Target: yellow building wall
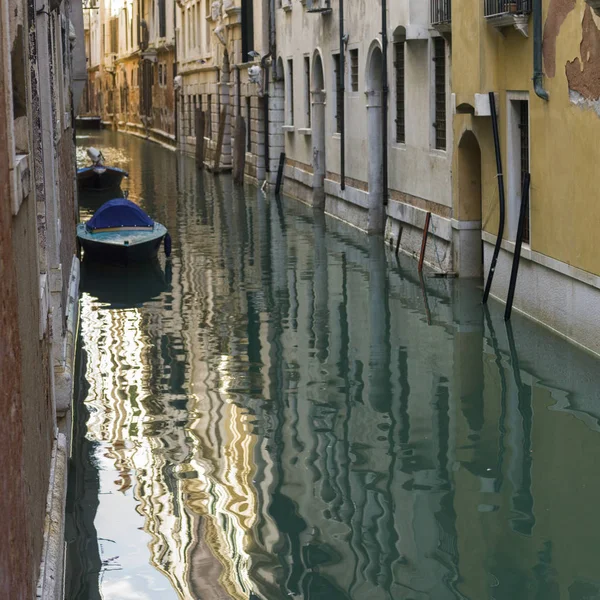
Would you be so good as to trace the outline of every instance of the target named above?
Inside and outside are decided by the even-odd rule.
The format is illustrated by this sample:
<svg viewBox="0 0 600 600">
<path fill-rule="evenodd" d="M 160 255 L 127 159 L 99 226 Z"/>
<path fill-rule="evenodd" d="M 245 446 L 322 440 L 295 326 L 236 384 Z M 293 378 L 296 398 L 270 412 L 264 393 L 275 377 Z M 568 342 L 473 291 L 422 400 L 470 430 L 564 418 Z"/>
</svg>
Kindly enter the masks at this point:
<svg viewBox="0 0 600 600">
<path fill-rule="evenodd" d="M 545 76 L 548 64 L 544 64 L 544 86 L 550 94 L 549 103 L 538 98 L 533 89 L 533 17 L 529 18 L 529 37 L 525 38 L 512 27 L 499 32 L 485 21 L 482 0 L 465 0 L 453 3 L 452 26 L 452 85 L 457 107 L 474 104 L 474 94 L 496 91 L 499 104 L 499 127 L 507 197 L 507 91 L 524 91 L 529 92 L 531 197 L 531 249 L 594 274 L 600 275 L 600 256 L 596 242 L 600 220 L 600 202 L 596 177 L 600 156 L 600 117 L 594 110 L 570 102 L 567 64 L 579 57 L 585 66 L 580 82 L 587 91 L 588 98 L 593 99 L 600 70 L 600 20 L 583 0 L 575 0 L 574 9 L 563 8 L 570 2 L 550 2 L 543 0 L 544 42 L 547 56 L 556 30 L 556 68 L 554 77 Z M 483 229 L 495 235 L 498 227 L 498 192 L 491 118 L 457 113 L 454 122 L 455 147 L 453 172 L 458 173 L 458 145 L 465 130 L 472 129 L 481 147 Z M 453 177 L 454 210 L 459 219 L 468 220 L 469 211 L 462 210 L 457 178 Z M 570 66 L 571 74 L 579 65 Z M 509 234 L 506 225 L 504 238 Z"/>
</svg>

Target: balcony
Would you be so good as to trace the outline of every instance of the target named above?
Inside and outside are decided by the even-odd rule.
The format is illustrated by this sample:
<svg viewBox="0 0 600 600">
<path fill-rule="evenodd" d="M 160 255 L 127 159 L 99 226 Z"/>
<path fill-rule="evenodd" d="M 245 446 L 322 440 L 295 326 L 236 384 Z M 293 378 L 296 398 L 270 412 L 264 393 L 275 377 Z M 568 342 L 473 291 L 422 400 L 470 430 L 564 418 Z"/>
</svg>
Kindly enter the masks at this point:
<svg viewBox="0 0 600 600">
<path fill-rule="evenodd" d="M 451 0 L 430 0 L 430 21 L 432 27 L 441 33 L 451 32 Z"/>
<path fill-rule="evenodd" d="M 502 30 L 507 27 L 513 27 L 524 36 L 528 38 L 528 22 L 531 11 L 532 0 L 484 0 L 484 15 L 489 24 L 499 30 Z"/>
</svg>

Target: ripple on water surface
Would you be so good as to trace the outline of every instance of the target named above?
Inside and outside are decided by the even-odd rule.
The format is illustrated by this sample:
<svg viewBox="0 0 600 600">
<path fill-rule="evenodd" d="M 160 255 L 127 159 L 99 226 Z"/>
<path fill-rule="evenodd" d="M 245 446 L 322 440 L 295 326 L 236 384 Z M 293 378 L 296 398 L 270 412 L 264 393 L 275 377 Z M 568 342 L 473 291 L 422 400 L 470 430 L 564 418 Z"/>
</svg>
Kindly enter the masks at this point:
<svg viewBox="0 0 600 600">
<path fill-rule="evenodd" d="M 512 329 L 505 329 L 499 306 L 482 312 L 480 286 L 471 282 L 419 279 L 413 261 L 388 255 L 381 239 L 368 237 L 291 200 L 267 198 L 252 188 L 234 188 L 229 178 L 198 173 L 192 160 L 137 139 L 100 131 L 79 141 L 100 148 L 108 161 L 129 171 L 129 196 L 169 229 L 173 239 L 172 258 L 133 271 L 82 264 L 80 368 L 70 498 L 68 598 L 245 600 L 314 599 L 600 599 L 598 500 L 600 489 L 596 466 L 600 461 L 600 372 L 597 361 L 515 314 Z M 82 217 L 93 213 L 95 200 L 83 197 Z"/>
</svg>

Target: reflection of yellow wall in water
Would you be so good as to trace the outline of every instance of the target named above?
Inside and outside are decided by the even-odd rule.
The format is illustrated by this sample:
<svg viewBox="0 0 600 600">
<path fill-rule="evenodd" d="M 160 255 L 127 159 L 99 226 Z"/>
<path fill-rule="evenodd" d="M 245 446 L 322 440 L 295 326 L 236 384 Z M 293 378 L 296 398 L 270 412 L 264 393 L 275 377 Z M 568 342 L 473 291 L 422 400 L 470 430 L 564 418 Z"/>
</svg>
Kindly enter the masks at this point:
<svg viewBox="0 0 600 600">
<path fill-rule="evenodd" d="M 144 529 L 150 536 L 150 562 L 170 580 L 173 587 L 183 600 L 192 597 L 188 588 L 187 565 L 185 558 L 186 549 L 192 541 L 188 514 L 183 510 L 174 510 L 174 503 L 183 506 L 181 491 L 169 489 L 164 479 L 166 461 L 164 440 L 146 434 L 145 430 L 153 418 L 145 405 L 145 399 L 152 393 L 147 384 L 150 369 L 147 353 L 150 347 L 141 313 L 138 309 L 118 310 L 97 310 L 88 296 L 84 295 L 81 302 L 82 330 L 88 356 L 86 378 L 90 385 L 87 402 L 93 408 L 88 423 L 88 437 L 106 445 L 104 456 L 112 462 L 121 477 L 115 483 L 123 494 L 131 487 L 131 478 L 136 479 L 133 492 L 138 504 L 137 511 L 145 517 Z M 165 403 L 164 407 L 167 414 L 176 411 Z"/>
<path fill-rule="evenodd" d="M 466 419 L 457 405 L 457 459 L 462 466 L 454 473 L 456 522 L 459 565 L 461 577 L 460 591 L 468 598 L 488 598 L 493 585 L 502 585 L 506 591 L 508 572 L 513 582 L 527 582 L 530 590 L 540 586 L 542 581 L 555 581 L 560 590 L 560 598 L 570 598 L 569 588 L 576 581 L 599 582 L 596 547 L 600 534 L 597 516 L 597 500 L 600 495 L 600 482 L 594 477 L 600 458 L 597 442 L 598 431 L 595 419 L 589 418 L 586 422 L 566 413 L 557 413 L 557 402 L 568 406 L 569 398 L 561 398 L 561 392 L 550 392 L 534 379 L 523 373 L 526 385 L 532 385 L 531 486 L 535 524 L 530 535 L 524 535 L 513 530 L 512 524 L 521 516 L 514 510 L 513 501 L 515 487 L 511 477 L 514 443 L 523 448 L 524 439 L 518 435 L 511 440 L 515 430 L 509 412 L 515 409 L 516 427 L 520 427 L 516 388 L 511 370 L 504 369 L 508 409 L 503 413 L 500 391 L 502 387 L 497 367 L 489 354 L 484 362 L 485 392 L 483 403 L 484 430 L 480 434 L 479 441 L 474 441 Z M 495 468 L 500 452 L 503 462 L 501 491 L 496 493 L 485 482 L 485 467 Z M 484 471 L 484 478 L 469 471 L 466 464 L 475 459 Z M 481 440 L 489 440 L 484 447 Z"/>
</svg>

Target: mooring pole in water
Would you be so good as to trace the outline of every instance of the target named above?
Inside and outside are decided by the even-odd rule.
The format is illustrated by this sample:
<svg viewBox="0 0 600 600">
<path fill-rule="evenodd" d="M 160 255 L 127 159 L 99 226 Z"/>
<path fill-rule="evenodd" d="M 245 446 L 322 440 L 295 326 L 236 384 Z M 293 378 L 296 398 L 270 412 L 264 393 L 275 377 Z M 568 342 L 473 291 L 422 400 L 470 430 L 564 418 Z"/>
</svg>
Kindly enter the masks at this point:
<svg viewBox="0 0 600 600">
<path fill-rule="evenodd" d="M 425 253 L 428 234 L 429 227 L 431 218 L 431 212 L 426 212 L 425 224 L 423 232 L 422 244 L 421 248 L 419 261 L 418 266 L 418 271 L 420 272 L 422 271 Z"/>
<path fill-rule="evenodd" d="M 490 92 L 489 95 L 490 108 L 492 121 L 494 142 L 497 170 L 497 174 L 499 194 L 499 224 L 496 242 L 486 283 L 482 303 L 486 304 L 490 291 L 503 236 L 505 217 L 505 201 L 503 171 L 501 154 L 496 107 L 495 96 L 494 92 Z"/>
<path fill-rule="evenodd" d="M 395 255 L 397 256 L 399 252 L 400 245 L 403 231 L 403 227 L 401 225 L 399 228 L 397 240 L 395 250 Z"/>
<path fill-rule="evenodd" d="M 530 174 L 526 173 L 524 176 L 522 192 L 522 198 L 516 239 L 507 300 L 504 316 L 504 321 L 510 320 L 518 273 L 522 245 L 523 239 L 524 227 L 529 205 Z"/>
<path fill-rule="evenodd" d="M 286 157 L 286 155 L 283 151 L 280 155 L 277 177 L 276 183 L 275 194 L 279 194 L 281 189 L 283 177 L 283 173 Z"/>
</svg>

